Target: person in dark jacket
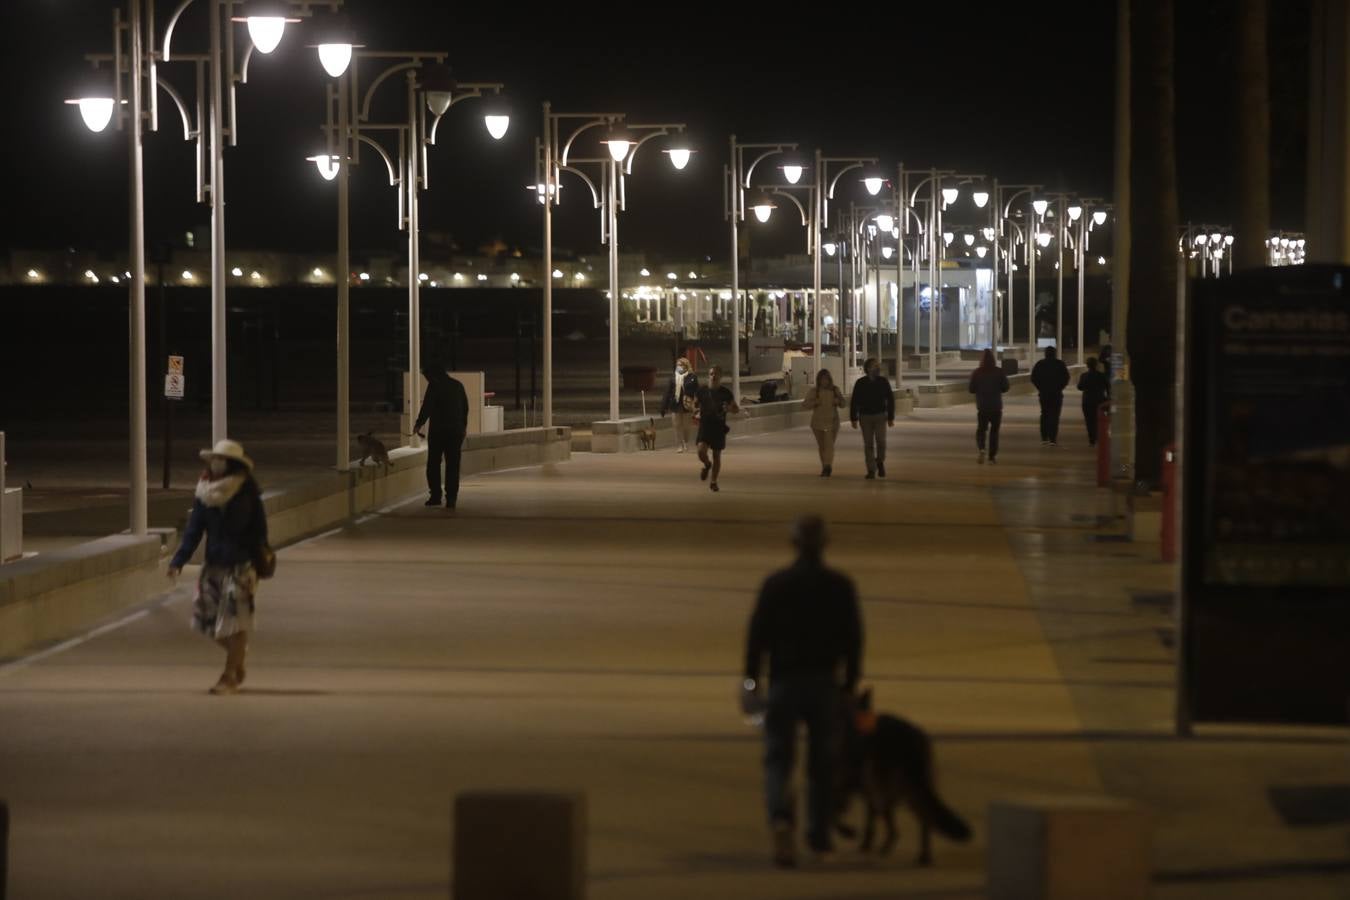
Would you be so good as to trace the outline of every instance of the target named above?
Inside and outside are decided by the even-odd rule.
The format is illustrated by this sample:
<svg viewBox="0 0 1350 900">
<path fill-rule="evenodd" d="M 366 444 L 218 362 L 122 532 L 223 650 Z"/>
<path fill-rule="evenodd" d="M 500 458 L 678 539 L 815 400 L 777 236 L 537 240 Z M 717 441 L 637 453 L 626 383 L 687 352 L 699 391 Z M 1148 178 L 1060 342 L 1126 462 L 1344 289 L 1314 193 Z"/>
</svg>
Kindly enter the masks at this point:
<svg viewBox="0 0 1350 900">
<path fill-rule="evenodd" d="M 248 638 L 253 628 L 258 563 L 267 543 L 267 523 L 260 490 L 253 476 L 253 464 L 236 441 L 223 440 L 199 455 L 208 464 L 197 484 L 193 506 L 179 548 L 168 565 L 167 575 L 175 580 L 206 536 L 206 550 L 193 609 L 192 625 L 196 631 L 214 639 L 226 652 L 225 669 L 210 694 L 234 694 L 244 680 Z"/>
<path fill-rule="evenodd" d="M 984 464 L 986 457 L 986 432 L 988 435 L 988 462 L 995 463 L 999 448 L 999 436 L 1003 406 L 1002 394 L 1009 390 L 1009 379 L 996 362 L 992 350 L 986 348 L 979 365 L 972 373 L 969 384 L 969 392 L 976 396 L 977 416 L 976 444 L 979 451 L 978 462 Z"/>
<path fill-rule="evenodd" d="M 1042 445 L 1056 446 L 1059 424 L 1062 411 L 1063 392 L 1070 382 L 1070 374 L 1064 362 L 1057 358 L 1055 346 L 1045 347 L 1044 358 L 1032 368 L 1031 381 L 1038 391 L 1041 412 L 1040 419 L 1040 429 Z"/>
<path fill-rule="evenodd" d="M 710 491 L 715 492 L 720 491 L 718 480 L 721 470 L 722 453 L 725 449 L 730 428 L 727 422 L 727 415 L 741 412 L 732 391 L 721 384 L 722 372 L 720 365 L 710 367 L 707 385 L 697 391 L 697 402 L 699 413 L 699 428 L 696 436 L 698 456 L 701 464 L 700 479 L 707 481 L 711 472 Z"/>
<path fill-rule="evenodd" d="M 767 813 L 773 837 L 775 862 L 781 866 L 795 865 L 794 809 L 789 786 L 793 766 L 798 722 L 804 722 L 808 731 L 808 846 L 816 853 L 829 853 L 838 704 L 845 692 L 851 696 L 859 679 L 863 642 L 863 626 L 854 584 L 846 575 L 825 566 L 822 556 L 826 542 L 825 524 L 819 516 L 806 516 L 795 522 L 792 539 L 798 555 L 793 565 L 773 574 L 763 583 L 748 627 L 741 706 L 748 714 L 763 707 L 765 740 L 764 770 Z M 770 683 L 765 706 L 760 678 L 763 656 L 768 655 Z"/>
<path fill-rule="evenodd" d="M 445 505 L 448 510 L 456 507 L 459 483 L 462 446 L 467 431 L 468 409 L 467 395 L 462 383 L 450 376 L 440 364 L 428 363 L 423 366 L 422 373 L 428 382 L 422 405 L 414 426 L 414 432 L 421 438 L 423 425 L 430 422 L 426 473 L 430 497 L 425 505 L 431 507 L 439 506 L 442 497 L 441 464 L 445 464 Z"/>
<path fill-rule="evenodd" d="M 866 478 L 885 477 L 886 429 L 894 426 L 895 407 L 893 390 L 888 379 L 882 376 L 880 362 L 877 358 L 868 358 L 864 365 L 865 375 L 855 382 L 850 399 L 850 421 L 853 428 L 858 429 L 861 421 L 866 471 Z"/>
<path fill-rule="evenodd" d="M 1081 375 L 1076 387 L 1082 394 L 1082 408 L 1090 446 L 1095 446 L 1098 432 L 1098 409 L 1109 397 L 1109 383 L 1105 374 L 1100 370 L 1098 358 L 1088 356 L 1086 363 L 1088 370 Z"/>
<path fill-rule="evenodd" d="M 678 444 L 678 452 L 686 453 L 692 415 L 697 406 L 698 388 L 698 381 L 689 360 L 680 356 L 662 401 L 661 415 L 673 414 L 673 424 Z"/>
</svg>

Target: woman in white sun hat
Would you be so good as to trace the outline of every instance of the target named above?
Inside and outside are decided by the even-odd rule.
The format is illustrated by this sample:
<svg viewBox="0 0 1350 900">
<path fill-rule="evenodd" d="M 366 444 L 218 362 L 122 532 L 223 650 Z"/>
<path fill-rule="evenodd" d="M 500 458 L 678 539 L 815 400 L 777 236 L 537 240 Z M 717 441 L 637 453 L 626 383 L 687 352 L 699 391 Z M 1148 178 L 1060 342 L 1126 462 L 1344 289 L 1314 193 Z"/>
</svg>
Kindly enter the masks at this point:
<svg viewBox="0 0 1350 900">
<path fill-rule="evenodd" d="M 245 678 L 245 658 L 249 633 L 253 630 L 254 602 L 260 567 L 271 569 L 271 551 L 267 543 L 267 525 L 259 487 L 253 476 L 253 464 L 238 442 L 222 439 L 212 449 L 199 452 L 207 467 L 196 486 L 195 499 L 181 545 L 168 566 L 169 578 L 176 578 L 206 535 L 205 559 L 200 574 L 192 621 L 195 630 L 217 641 L 226 651 L 225 668 L 211 694 L 235 693 Z"/>
</svg>

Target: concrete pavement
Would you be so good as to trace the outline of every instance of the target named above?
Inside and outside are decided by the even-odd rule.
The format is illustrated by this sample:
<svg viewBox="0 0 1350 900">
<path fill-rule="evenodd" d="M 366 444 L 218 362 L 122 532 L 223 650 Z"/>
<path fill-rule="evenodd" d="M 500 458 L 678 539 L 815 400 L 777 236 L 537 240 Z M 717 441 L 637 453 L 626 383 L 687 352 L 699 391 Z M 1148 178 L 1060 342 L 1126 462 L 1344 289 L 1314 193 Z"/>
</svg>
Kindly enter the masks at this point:
<svg viewBox="0 0 1350 900">
<path fill-rule="evenodd" d="M 1092 488 L 1092 461 L 1070 403 L 1060 449 L 1039 447 L 1033 398 L 1010 401 L 999 466 L 975 465 L 972 409 L 925 410 L 893 429 L 886 481 L 864 482 L 857 433 L 844 429 L 833 480 L 818 479 L 813 442 L 805 430 L 735 440 L 725 455 L 721 494 L 709 493 L 692 454 L 581 455 L 568 464 L 469 478 L 454 517 L 413 501 L 282 553 L 278 576 L 263 587 L 247 687 L 239 697 L 207 697 L 221 660 L 217 648 L 187 630 L 187 583 L 122 625 L 62 651 L 0 668 L 0 795 L 11 804 L 11 894 L 16 897 L 446 897 L 453 794 L 462 789 L 500 786 L 584 789 L 590 801 L 591 898 L 967 898 L 982 896 L 985 811 L 990 799 L 1020 792 L 1106 791 L 1139 800 L 1157 812 L 1157 897 L 1346 897 L 1347 827 L 1289 828 L 1265 801 L 1268 786 L 1345 783 L 1345 732 L 1284 729 L 1208 729 L 1185 743 L 1170 737 L 1172 659 L 1167 608 L 1148 599 L 1170 588 L 1171 569 L 1156 562 L 1156 546 L 1091 540 L 1114 529 L 1109 498 Z M 808 510 L 824 513 L 834 528 L 829 560 L 858 580 L 868 631 L 864 672 L 881 708 L 899 711 L 935 734 L 942 793 L 976 828 L 972 846 L 935 842 L 935 868 L 914 868 L 916 826 L 904 813 L 896 856 L 880 862 L 848 853 L 833 871 L 772 871 L 759 798 L 759 734 L 742 724 L 734 704 L 740 648 L 754 590 L 766 572 L 788 561 L 787 522 Z"/>
</svg>

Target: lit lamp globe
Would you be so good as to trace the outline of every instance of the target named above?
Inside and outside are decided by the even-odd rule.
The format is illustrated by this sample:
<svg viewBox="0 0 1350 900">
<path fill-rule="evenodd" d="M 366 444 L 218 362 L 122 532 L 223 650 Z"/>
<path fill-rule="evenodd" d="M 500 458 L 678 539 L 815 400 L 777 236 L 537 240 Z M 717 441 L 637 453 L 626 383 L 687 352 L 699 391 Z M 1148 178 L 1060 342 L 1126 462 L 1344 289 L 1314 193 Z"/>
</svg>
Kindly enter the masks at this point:
<svg viewBox="0 0 1350 900">
<path fill-rule="evenodd" d="M 1104 225 L 1107 219 L 1107 212 L 1103 210 L 1098 210 L 1093 213 L 1093 220 L 1095 224 L 1099 226 Z"/>
<path fill-rule="evenodd" d="M 435 116 L 443 116 L 452 105 L 455 86 L 455 81 L 452 71 L 448 66 L 438 63 L 431 63 L 422 66 L 419 81 L 428 110 Z"/>
<path fill-rule="evenodd" d="M 893 230 L 894 226 L 894 217 L 888 214 L 879 214 L 874 218 L 879 229 L 884 232 L 889 232 Z"/>
<path fill-rule="evenodd" d="M 955 203 L 959 197 L 959 189 L 955 187 L 942 188 L 942 195 L 944 204 L 949 206 Z"/>
<path fill-rule="evenodd" d="M 332 181 L 340 171 L 340 156 L 328 154 L 320 154 L 308 157 L 307 161 L 313 162 L 322 178 L 326 181 Z"/>
<path fill-rule="evenodd" d="M 762 191 L 753 201 L 751 208 L 757 220 L 761 223 L 767 223 L 769 220 L 776 205 L 770 197 Z"/>
<path fill-rule="evenodd" d="M 671 146 L 663 150 L 676 170 L 681 171 L 685 169 L 691 160 L 692 156 L 695 151 L 686 135 L 680 134 L 673 139 Z"/>
<path fill-rule="evenodd" d="M 337 78 L 342 76 L 348 69 L 356 45 L 353 31 L 345 15 L 337 12 L 316 21 L 309 27 L 315 30 L 318 36 L 315 46 L 321 65 L 330 77 Z"/>
<path fill-rule="evenodd" d="M 1048 201 L 1043 199 L 1033 201 L 1032 207 L 1037 216 L 1044 216 L 1048 208 Z"/>
<path fill-rule="evenodd" d="M 862 180 L 866 189 L 871 196 L 875 196 L 879 194 L 885 183 L 885 177 L 879 170 L 873 169 L 866 170 Z"/>
<path fill-rule="evenodd" d="M 627 155 L 629 150 L 633 143 L 631 136 L 621 127 L 615 126 L 610 128 L 607 137 L 602 143 L 606 145 L 612 160 L 617 163 L 623 162 Z"/>
<path fill-rule="evenodd" d="M 1082 207 L 1079 205 L 1070 205 L 1066 211 L 1071 222 L 1077 222 L 1081 216 L 1083 211 Z"/>
<path fill-rule="evenodd" d="M 498 92 L 484 99 L 485 106 L 483 118 L 486 129 L 493 140 L 501 140 L 506 134 L 509 129 L 511 117 L 510 105 L 507 99 Z"/>
<path fill-rule="evenodd" d="M 980 190 L 972 192 L 972 199 L 977 208 L 983 209 L 987 206 L 990 196 L 989 191 Z"/>
<path fill-rule="evenodd" d="M 265 55 L 272 53 L 280 43 L 287 23 L 301 20 L 289 17 L 289 11 L 286 6 L 274 0 L 254 0 L 244 8 L 242 16 L 234 18 L 233 21 L 245 23 L 251 40 L 258 52 Z"/>
<path fill-rule="evenodd" d="M 100 91 L 92 94 L 82 96 L 78 98 L 65 100 L 66 104 L 76 106 L 85 125 L 91 132 L 99 133 L 106 129 L 112 119 L 115 110 L 116 102 L 112 96 L 102 96 Z"/>
</svg>

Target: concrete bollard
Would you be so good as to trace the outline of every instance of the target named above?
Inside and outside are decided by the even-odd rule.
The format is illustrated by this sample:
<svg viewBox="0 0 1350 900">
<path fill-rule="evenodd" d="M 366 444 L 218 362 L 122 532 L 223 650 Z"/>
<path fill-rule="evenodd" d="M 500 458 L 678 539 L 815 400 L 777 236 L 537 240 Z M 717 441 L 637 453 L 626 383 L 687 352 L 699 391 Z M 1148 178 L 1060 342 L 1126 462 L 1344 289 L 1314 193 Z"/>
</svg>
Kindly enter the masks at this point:
<svg viewBox="0 0 1350 900">
<path fill-rule="evenodd" d="M 999 900 L 1146 900 L 1151 894 L 1151 833 L 1148 813 L 1125 800 L 1103 796 L 1046 796 L 1017 797 L 991 804 L 988 828 L 988 899 Z"/>
<path fill-rule="evenodd" d="M 464 792 L 455 797 L 454 818 L 452 897 L 458 900 L 584 900 L 586 883 L 586 808 L 584 794 L 501 790 Z"/>
</svg>

